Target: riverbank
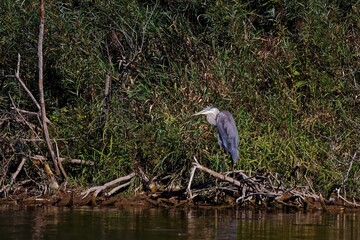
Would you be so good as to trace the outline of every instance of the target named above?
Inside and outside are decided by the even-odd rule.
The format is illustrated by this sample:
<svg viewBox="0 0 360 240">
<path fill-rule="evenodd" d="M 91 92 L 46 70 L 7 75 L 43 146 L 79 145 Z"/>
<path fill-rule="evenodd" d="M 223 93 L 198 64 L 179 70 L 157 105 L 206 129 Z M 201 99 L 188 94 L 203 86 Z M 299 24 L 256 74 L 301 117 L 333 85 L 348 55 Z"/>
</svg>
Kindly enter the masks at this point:
<svg viewBox="0 0 360 240">
<path fill-rule="evenodd" d="M 0 204 L 3 205 L 44 206 L 69 207 L 89 206 L 94 207 L 106 207 L 127 208 L 131 207 L 144 208 L 180 208 L 238 208 L 246 210 L 256 210 L 279 211 L 292 212 L 296 211 L 309 212 L 353 212 L 360 213 L 360 208 L 353 205 L 348 202 L 334 196 L 330 199 L 325 199 L 317 201 L 309 199 L 306 200 L 306 204 L 299 204 L 290 199 L 283 202 L 277 202 L 258 203 L 255 199 L 244 204 L 238 204 L 232 199 L 225 197 L 223 201 L 213 202 L 213 199 L 197 198 L 191 200 L 187 198 L 186 191 L 182 190 L 177 192 L 140 192 L 133 194 L 120 194 L 109 197 L 99 196 L 95 198 L 91 195 L 84 197 L 83 191 L 86 189 L 74 187 L 61 188 L 59 192 L 41 197 L 38 197 L 25 194 L 12 195 L 5 199 L 0 199 Z M 352 199 L 358 203 L 360 199 Z"/>
<path fill-rule="evenodd" d="M 70 205 L 78 200 L 68 200 L 66 183 L 76 186 L 90 186 L 84 192 L 94 198 L 93 203 L 102 202 L 119 193 L 125 193 L 131 196 L 141 192 L 149 196 L 158 194 L 153 205 L 177 205 L 164 202 L 177 193 L 176 199 L 210 205 L 251 205 L 270 206 L 280 204 L 289 207 L 302 208 L 310 202 L 333 202 L 333 195 L 349 204 L 359 204 L 344 196 L 360 197 L 359 97 L 360 93 L 360 34 L 359 1 L 310 0 L 307 5 L 297 1 L 273 0 L 224 2 L 212 1 L 56 1 L 22 4 L 18 1 L 0 1 L 2 37 L 0 47 L 0 197 L 25 199 L 29 197 L 61 195 L 55 202 Z M 215 174 L 231 169 L 229 156 L 219 148 L 215 129 L 207 124 L 205 118 L 191 116 L 208 105 L 231 112 L 239 132 L 239 161 L 234 165 L 238 176 Z"/>
</svg>

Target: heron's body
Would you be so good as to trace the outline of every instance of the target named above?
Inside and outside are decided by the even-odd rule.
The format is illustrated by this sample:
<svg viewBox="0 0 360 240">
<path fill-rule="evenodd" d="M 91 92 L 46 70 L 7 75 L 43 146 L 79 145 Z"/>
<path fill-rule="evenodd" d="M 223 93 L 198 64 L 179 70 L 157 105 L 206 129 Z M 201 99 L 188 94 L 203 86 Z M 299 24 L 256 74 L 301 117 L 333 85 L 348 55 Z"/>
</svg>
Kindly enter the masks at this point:
<svg viewBox="0 0 360 240">
<path fill-rule="evenodd" d="M 202 114 L 207 115 L 207 120 L 210 125 L 216 126 L 217 130 L 218 142 L 220 146 L 224 148 L 226 152 L 228 152 L 231 156 L 233 163 L 237 162 L 239 157 L 238 146 L 239 141 L 238 132 L 235 121 L 230 112 L 226 111 L 220 111 L 214 107 L 209 107 L 195 114 L 198 115 Z"/>
</svg>

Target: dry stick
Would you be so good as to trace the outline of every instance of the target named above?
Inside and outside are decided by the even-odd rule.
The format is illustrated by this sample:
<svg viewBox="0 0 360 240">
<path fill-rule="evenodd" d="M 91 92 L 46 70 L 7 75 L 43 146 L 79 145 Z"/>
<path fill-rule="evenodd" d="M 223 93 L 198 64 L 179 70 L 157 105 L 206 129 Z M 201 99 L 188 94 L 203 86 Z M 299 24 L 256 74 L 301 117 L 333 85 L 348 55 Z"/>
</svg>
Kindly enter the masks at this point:
<svg viewBox="0 0 360 240">
<path fill-rule="evenodd" d="M 189 195 L 190 199 L 194 198 L 193 197 L 191 190 L 191 186 L 195 172 L 197 167 L 195 166 L 193 166 L 191 170 L 191 173 L 189 183 L 187 188 L 187 192 Z"/>
<path fill-rule="evenodd" d="M 111 79 L 110 75 L 106 75 L 105 83 L 104 96 L 104 101 L 102 110 L 105 115 L 105 119 L 107 120 L 109 104 L 110 96 L 109 91 L 110 93 L 111 83 Z"/>
<path fill-rule="evenodd" d="M 349 177 L 349 175 L 353 165 L 353 163 L 357 155 L 357 152 L 355 152 L 350 162 L 348 169 L 344 178 L 342 182 L 342 185 L 344 189 L 345 187 L 345 181 L 346 183 Z M 346 191 L 345 193 L 345 198 L 346 196 Z"/>
<path fill-rule="evenodd" d="M 104 184 L 104 185 L 92 187 L 87 190 L 80 193 L 84 195 L 82 199 L 83 199 L 90 193 L 94 191 L 95 191 L 95 198 L 97 194 L 108 187 L 116 184 L 120 182 L 126 181 L 131 179 L 132 178 L 136 175 L 135 172 L 132 172 L 132 173 L 126 176 L 122 177 L 119 178 Z"/>
<path fill-rule="evenodd" d="M 44 137 L 50 153 L 55 169 L 55 173 L 60 176 L 60 170 L 58 164 L 51 142 L 48 130 L 46 119 L 46 114 L 45 103 L 44 90 L 43 81 L 44 83 L 43 74 L 43 45 L 44 31 L 45 15 L 45 11 L 44 0 L 41 0 L 41 14 L 39 30 L 38 51 L 38 59 L 39 77 L 39 81 L 38 86 L 39 84 L 40 101 L 41 115 L 42 125 Z"/>
<path fill-rule="evenodd" d="M 252 196 L 261 195 L 271 197 L 273 197 L 273 195 L 269 195 L 269 193 L 261 192 L 257 192 L 253 193 L 250 193 L 246 195 L 243 195 L 236 199 L 237 204 L 238 202 L 243 200 L 247 198 Z"/>
<path fill-rule="evenodd" d="M 62 158 L 60 157 L 57 159 L 61 162 L 67 163 L 82 164 L 90 166 L 92 166 L 94 165 L 94 161 L 88 160 L 74 159 Z M 36 155 L 29 157 L 34 160 L 46 161 L 46 157 L 39 155 Z"/>
<path fill-rule="evenodd" d="M 10 185 L 14 182 L 17 176 L 22 169 L 24 164 L 25 164 L 26 160 L 26 157 L 23 157 L 22 160 L 19 165 L 17 169 L 13 175 L 12 173 Z"/>
<path fill-rule="evenodd" d="M 216 178 L 229 182 L 235 185 L 236 186 L 241 187 L 241 185 L 240 181 L 237 180 L 228 176 L 223 175 L 212 170 L 201 165 L 197 162 L 194 162 L 193 165 L 197 167 L 196 168 L 213 176 Z"/>
<path fill-rule="evenodd" d="M 192 198 L 192 194 L 190 189 L 194 174 L 196 169 L 198 169 L 211 175 L 215 177 L 216 178 L 229 182 L 238 187 L 241 187 L 241 183 L 237 180 L 228 176 L 223 175 L 205 167 L 199 164 L 196 158 L 194 158 L 195 160 L 193 168 L 192 167 L 189 183 L 187 189 L 188 195 L 189 193 L 190 198 Z M 273 193 L 263 188 L 261 192 L 258 187 L 254 181 L 252 181 L 250 177 L 249 177 L 245 179 L 248 184 L 254 185 L 256 186 L 252 186 L 259 192 L 250 194 L 253 195 L 261 195 L 274 197 L 279 196 L 279 194 Z M 244 197 L 247 197 L 251 195 L 248 195 Z M 241 200 L 241 197 L 238 199 Z"/>
<path fill-rule="evenodd" d="M 32 100 L 40 112 L 41 109 L 40 106 L 38 102 L 31 92 L 27 87 L 23 81 L 20 76 L 20 67 L 21 57 L 19 53 L 18 54 L 18 58 L 17 69 L 15 73 L 15 77 L 18 81 L 20 84 L 24 89 Z M 13 103 L 14 108 L 19 112 L 31 115 L 39 115 L 39 113 L 27 111 L 26 110 L 18 109 Z M 49 119 L 47 118 L 46 117 L 46 122 L 49 123 L 51 123 Z"/>
<path fill-rule="evenodd" d="M 93 166 L 95 164 L 94 161 L 89 160 L 73 159 L 59 158 L 60 163 L 61 162 L 63 162 L 67 163 L 67 162 L 75 164 L 82 164 L 90 166 Z"/>
<path fill-rule="evenodd" d="M 105 145 L 105 140 L 107 136 L 107 128 L 109 116 L 110 95 L 111 82 L 111 78 L 110 75 L 106 75 L 105 81 L 104 96 L 104 100 L 102 109 L 103 115 L 103 133 L 104 131 L 103 137 L 103 141 Z"/>
<path fill-rule="evenodd" d="M 34 134 L 37 135 L 36 131 L 34 130 L 35 126 L 34 124 L 30 123 L 27 121 L 26 120 L 21 114 L 17 107 L 16 108 L 15 103 L 13 99 L 9 93 L 9 97 L 13 106 L 13 107 L 17 112 L 21 118 L 21 120 L 25 122 L 25 123 L 29 128 L 30 129 L 31 129 Z"/>
<path fill-rule="evenodd" d="M 60 154 L 57 142 L 56 143 L 56 139 L 55 141 L 56 153 L 58 161 L 59 167 L 66 181 L 67 179 L 67 175 L 65 170 L 63 166 L 61 161 L 59 160 L 60 158 Z"/>
<path fill-rule="evenodd" d="M 130 185 L 130 181 L 126 183 L 125 183 L 114 188 L 109 192 L 104 195 L 109 196 L 110 196 L 112 195 L 119 190 L 126 187 Z"/>
<path fill-rule="evenodd" d="M 346 203 L 352 206 L 358 208 L 356 207 L 360 207 L 360 204 L 357 204 L 354 199 L 354 202 L 352 202 L 348 201 L 345 197 L 342 197 L 339 193 L 338 197 Z"/>
<path fill-rule="evenodd" d="M 31 92 L 27 87 L 20 77 L 20 64 L 21 58 L 20 54 L 18 54 L 18 58 L 17 69 L 15 73 L 15 75 L 16 79 L 17 79 L 24 89 L 28 94 L 39 110 L 40 110 L 40 106 L 36 99 Z"/>
<path fill-rule="evenodd" d="M 12 185 L 14 182 L 17 176 L 22 169 L 24 164 L 25 164 L 26 160 L 26 157 L 23 157 L 22 160 L 19 165 L 16 171 L 12 174 L 10 183 L 5 186 L 4 187 L 0 189 L 0 193 L 12 186 Z"/>
</svg>

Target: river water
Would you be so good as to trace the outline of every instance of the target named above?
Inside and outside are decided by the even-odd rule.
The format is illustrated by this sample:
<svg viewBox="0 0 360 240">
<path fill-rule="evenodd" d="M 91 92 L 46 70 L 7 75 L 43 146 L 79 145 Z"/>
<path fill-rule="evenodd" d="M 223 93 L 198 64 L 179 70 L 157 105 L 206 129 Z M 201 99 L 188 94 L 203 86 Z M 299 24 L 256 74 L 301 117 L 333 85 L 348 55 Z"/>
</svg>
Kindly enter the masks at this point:
<svg viewBox="0 0 360 240">
<path fill-rule="evenodd" d="M 326 240 L 360 240 L 360 213 L 354 213 L 293 213 L 258 211 L 248 211 L 237 209 L 169 209 L 147 208 L 92 208 L 88 207 L 70 208 L 48 207 L 18 207 L 0 206 L 0 239 L 6 240 L 19 239 L 55 239 L 62 240 L 81 239 L 92 240 L 133 239 L 160 240 L 165 239 L 169 240 L 180 239 L 248 239 L 286 240 L 299 239 L 304 240 L 309 239 Z"/>
</svg>

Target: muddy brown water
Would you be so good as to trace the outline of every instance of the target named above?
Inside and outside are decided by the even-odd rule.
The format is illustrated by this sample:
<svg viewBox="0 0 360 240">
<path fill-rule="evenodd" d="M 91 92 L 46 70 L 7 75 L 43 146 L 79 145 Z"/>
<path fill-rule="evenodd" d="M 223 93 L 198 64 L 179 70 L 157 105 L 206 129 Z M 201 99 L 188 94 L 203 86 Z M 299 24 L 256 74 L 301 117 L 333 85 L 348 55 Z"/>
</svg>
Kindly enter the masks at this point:
<svg viewBox="0 0 360 240">
<path fill-rule="evenodd" d="M 0 239 L 8 240 L 15 239 L 56 239 L 60 240 L 81 239 L 93 240 L 108 239 L 155 239 L 159 240 L 166 239 L 266 239 L 285 239 L 290 240 L 295 239 L 342 240 L 347 239 L 356 240 L 360 239 L 360 213 L 323 213 L 319 212 L 311 213 L 305 213 L 299 212 L 293 213 L 232 209 L 174 209 L 144 208 L 100 208 L 80 207 L 76 208 L 44 207 L 19 207 L 6 206 L 0 206 Z"/>
</svg>

